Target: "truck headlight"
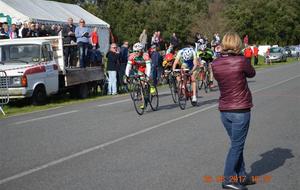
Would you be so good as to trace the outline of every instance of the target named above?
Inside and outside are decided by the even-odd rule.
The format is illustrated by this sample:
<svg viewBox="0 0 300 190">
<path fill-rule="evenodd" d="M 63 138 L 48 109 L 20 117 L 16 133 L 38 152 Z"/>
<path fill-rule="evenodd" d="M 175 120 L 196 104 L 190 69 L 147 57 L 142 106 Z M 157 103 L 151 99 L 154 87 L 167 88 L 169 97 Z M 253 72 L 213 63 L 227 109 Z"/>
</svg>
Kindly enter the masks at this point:
<svg viewBox="0 0 300 190">
<path fill-rule="evenodd" d="M 21 86 L 21 77 L 12 77 L 11 80 L 11 85 L 14 86 Z"/>
</svg>

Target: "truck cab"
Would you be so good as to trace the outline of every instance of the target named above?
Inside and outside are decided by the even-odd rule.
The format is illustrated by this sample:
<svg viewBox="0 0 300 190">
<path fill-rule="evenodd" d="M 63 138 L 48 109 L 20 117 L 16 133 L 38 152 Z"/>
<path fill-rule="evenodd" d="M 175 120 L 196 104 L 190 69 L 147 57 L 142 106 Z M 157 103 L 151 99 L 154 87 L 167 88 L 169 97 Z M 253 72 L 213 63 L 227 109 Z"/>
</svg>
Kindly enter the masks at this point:
<svg viewBox="0 0 300 190">
<path fill-rule="evenodd" d="M 7 75 L 8 79 L 9 95 L 11 99 L 28 98 L 32 98 L 33 104 L 43 104 L 45 101 L 47 96 L 57 93 L 59 89 L 59 83 L 58 79 L 59 75 L 58 69 L 58 65 L 54 59 L 52 47 L 49 41 L 45 40 L 33 39 L 28 38 L 26 39 L 4 40 L 0 40 L 0 70 L 5 71 Z"/>
</svg>

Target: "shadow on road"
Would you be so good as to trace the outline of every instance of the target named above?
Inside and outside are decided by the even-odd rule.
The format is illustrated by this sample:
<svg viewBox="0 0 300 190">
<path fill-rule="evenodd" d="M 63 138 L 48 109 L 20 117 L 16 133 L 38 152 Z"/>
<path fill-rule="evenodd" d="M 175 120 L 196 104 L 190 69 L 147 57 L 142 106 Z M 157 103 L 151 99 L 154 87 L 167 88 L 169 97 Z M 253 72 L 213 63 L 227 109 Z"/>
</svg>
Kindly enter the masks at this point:
<svg viewBox="0 0 300 190">
<path fill-rule="evenodd" d="M 251 165 L 251 173 L 248 175 L 253 176 L 261 176 L 274 170 L 284 165 L 285 161 L 294 157 L 293 153 L 292 155 L 292 150 L 283 148 L 273 148 L 275 149 L 266 152 L 260 155 L 262 158 Z"/>
<path fill-rule="evenodd" d="M 200 101 L 202 100 L 200 98 L 198 105 L 196 106 L 200 107 L 205 105 L 209 105 L 213 104 L 218 103 L 218 99 L 212 99 L 204 101 Z"/>
<path fill-rule="evenodd" d="M 171 104 L 160 106 L 159 105 L 159 110 L 168 110 L 176 108 L 180 109 L 179 108 L 178 104 L 173 103 L 175 104 Z"/>
</svg>

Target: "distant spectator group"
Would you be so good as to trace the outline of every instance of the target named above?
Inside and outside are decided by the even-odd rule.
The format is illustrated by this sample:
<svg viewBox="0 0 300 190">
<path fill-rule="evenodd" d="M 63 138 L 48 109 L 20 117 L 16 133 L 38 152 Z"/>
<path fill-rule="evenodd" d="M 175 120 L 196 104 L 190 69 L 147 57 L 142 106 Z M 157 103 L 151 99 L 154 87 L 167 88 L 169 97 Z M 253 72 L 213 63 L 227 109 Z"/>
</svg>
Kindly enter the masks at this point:
<svg viewBox="0 0 300 190">
<path fill-rule="evenodd" d="M 21 38 L 38 37 L 53 36 L 57 36 L 61 31 L 62 30 L 62 26 L 57 24 L 49 25 L 41 24 L 32 22 L 16 23 L 10 25 L 12 26 L 9 26 L 7 22 L 1 23 L 0 21 L 0 39 L 12 39 Z"/>
<path fill-rule="evenodd" d="M 99 47 L 99 39 L 96 26 L 92 31 L 87 27 L 85 25 L 85 21 L 81 18 L 79 22 L 79 26 L 76 27 L 73 23 L 73 19 L 69 18 L 66 25 L 52 24 L 53 25 L 36 23 L 32 22 L 16 23 L 10 25 L 6 22 L 2 23 L 0 21 L 0 39 L 12 39 L 23 38 L 40 37 L 55 36 L 62 35 L 63 39 L 64 49 L 64 60 L 66 67 L 74 66 L 77 50 L 79 50 L 79 57 L 80 67 L 82 68 L 86 67 L 88 55 L 88 50 L 93 50 L 91 57 L 93 57 L 94 62 L 102 59 L 100 52 L 96 52 Z"/>
</svg>

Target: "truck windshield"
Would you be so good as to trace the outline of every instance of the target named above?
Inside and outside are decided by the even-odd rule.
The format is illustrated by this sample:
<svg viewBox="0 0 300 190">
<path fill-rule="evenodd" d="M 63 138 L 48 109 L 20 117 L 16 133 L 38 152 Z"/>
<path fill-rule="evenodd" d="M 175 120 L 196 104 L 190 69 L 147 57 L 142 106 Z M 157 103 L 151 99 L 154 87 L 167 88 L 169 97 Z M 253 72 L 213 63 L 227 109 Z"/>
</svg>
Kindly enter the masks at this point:
<svg viewBox="0 0 300 190">
<path fill-rule="evenodd" d="M 32 44 L 18 44 L 14 45 L 6 45 L 0 46 L 0 61 L 6 64 L 9 63 L 22 63 L 22 64 L 26 63 L 35 62 L 39 62 L 40 60 L 40 45 Z"/>
</svg>

